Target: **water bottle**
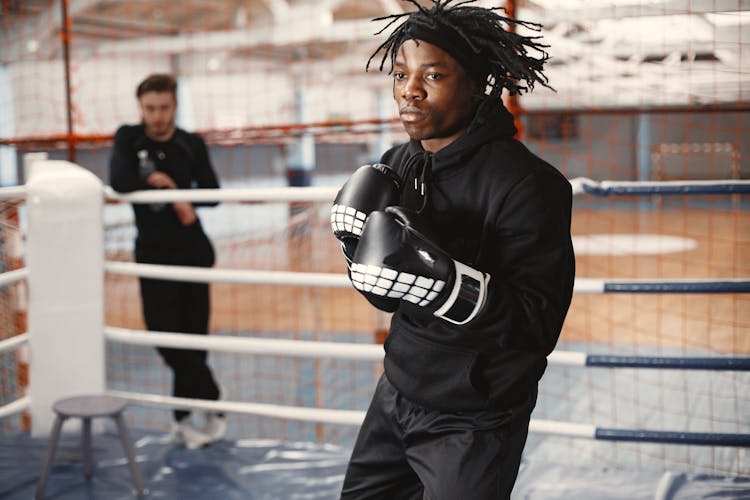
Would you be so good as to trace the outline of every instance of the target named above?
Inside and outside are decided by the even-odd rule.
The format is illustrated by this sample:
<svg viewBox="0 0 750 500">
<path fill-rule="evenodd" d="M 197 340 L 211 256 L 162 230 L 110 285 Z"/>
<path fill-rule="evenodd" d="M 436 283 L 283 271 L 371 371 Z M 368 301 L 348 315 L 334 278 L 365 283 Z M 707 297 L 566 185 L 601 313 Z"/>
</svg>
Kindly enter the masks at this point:
<svg viewBox="0 0 750 500">
<path fill-rule="evenodd" d="M 143 179 L 147 179 L 149 175 L 156 171 L 155 165 L 149 157 L 148 151 L 145 149 L 137 151 L 137 155 L 139 160 L 139 167 L 141 176 Z M 163 210 L 166 205 L 165 203 L 153 203 L 149 205 L 152 211 L 157 212 Z"/>
</svg>

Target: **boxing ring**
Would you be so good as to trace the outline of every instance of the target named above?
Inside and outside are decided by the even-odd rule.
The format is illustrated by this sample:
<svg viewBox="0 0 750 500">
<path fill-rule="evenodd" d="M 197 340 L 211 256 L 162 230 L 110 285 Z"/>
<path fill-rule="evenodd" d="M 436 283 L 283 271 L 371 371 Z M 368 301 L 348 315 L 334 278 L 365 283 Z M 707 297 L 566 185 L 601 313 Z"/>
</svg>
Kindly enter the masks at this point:
<svg viewBox="0 0 750 500">
<path fill-rule="evenodd" d="M 283 442 L 316 441 L 340 446 L 337 474 L 342 474 L 346 453 L 359 425 L 382 364 L 382 336 L 388 317 L 371 309 L 352 291 L 333 240 L 320 250 L 318 240 L 327 237 L 327 211 L 339 186 L 300 188 L 257 188 L 116 194 L 74 165 L 29 155 L 26 160 L 31 176 L 28 186 L 0 189 L 0 202 L 24 203 L 29 232 L 25 242 L 11 240 L 6 229 L 5 252 L 24 252 L 28 266 L 0 273 L 0 289 L 15 288 L 16 302 L 28 308 L 29 330 L 0 340 L 0 356 L 12 356 L 15 364 L 29 362 L 30 383 L 0 407 L 0 419 L 31 417 L 31 435 L 43 438 L 50 430 L 50 402 L 77 392 L 101 392 L 126 398 L 131 404 L 129 426 L 163 432 L 172 408 L 225 411 L 233 418 L 260 418 L 250 437 L 279 439 Z M 734 303 L 732 330 L 744 335 L 711 348 L 679 341 L 671 345 L 625 342 L 614 351 L 608 345 L 581 338 L 564 339 L 548 359 L 549 367 L 542 381 L 538 405 L 531 420 L 529 441 L 516 492 L 533 495 L 542 491 L 533 478 L 559 470 L 558 482 L 567 475 L 562 465 L 574 456 L 618 468 L 716 474 L 731 478 L 750 476 L 750 349 L 747 310 L 750 275 L 697 278 L 592 278 L 579 268 L 574 289 L 575 299 L 567 322 L 576 322 L 576 302 L 603 296 L 630 296 L 634 306 L 645 300 L 645 310 L 668 297 L 721 295 Z M 295 222 L 284 236 L 299 242 L 283 250 L 268 249 L 269 269 L 251 269 L 241 259 L 210 269 L 138 264 L 126 261 L 132 230 L 91 214 L 130 204 L 175 201 L 216 201 L 241 208 L 266 203 L 279 204 L 268 224 L 279 218 Z M 146 331 L 138 327 L 137 277 L 213 283 L 215 318 L 210 336 Z M 192 400 L 168 396 L 168 380 L 153 351 L 154 346 L 209 349 L 221 373 L 232 371 L 242 390 L 229 386 L 227 401 Z M 750 181 L 635 182 L 571 179 L 575 198 L 701 196 L 727 197 L 745 219 Z M 271 332 L 237 333 L 223 324 L 223 307 L 232 300 L 254 320 L 279 299 Z M 273 257 L 283 252 L 291 263 L 302 253 L 313 253 L 309 268 L 278 269 Z M 326 326 L 341 318 L 347 308 L 343 329 L 371 331 L 372 335 L 328 335 Z M 74 224 L 41 221 L 71 204 Z M 673 491 L 684 477 L 673 475 L 656 479 L 660 492 Z M 309 316 L 319 321 L 314 328 L 290 335 L 287 325 L 306 321 Z M 278 385 L 256 401 L 254 392 L 243 388 L 263 384 Z M 78 296 L 74 298 L 58 284 L 78 279 Z M 230 426 L 229 440 L 246 439 L 247 429 Z M 314 290 L 311 306 L 296 302 L 303 290 Z M 115 245 L 104 235 L 107 223 L 110 231 L 124 231 Z M 654 414 L 642 416 L 627 408 L 629 402 Z M 233 255 L 242 255 L 248 248 L 232 240 Z M 229 300 L 223 291 L 253 286 L 254 293 L 234 291 Z M 650 321 L 644 314 L 630 318 L 635 325 Z M 223 235 L 211 235 L 221 254 Z M 70 192 L 59 194 L 61 175 Z M 671 320 L 658 314 L 656 318 L 667 326 Z M 605 313 L 584 321 L 597 323 Z M 558 463 L 540 470 L 539 463 Z M 611 425 L 625 420 L 633 425 Z M 201 215 L 208 230 L 212 223 Z M 278 428 L 266 423 L 279 420 Z M 579 421 L 568 417 L 584 414 Z M 111 302 L 123 304 L 117 311 Z"/>
</svg>

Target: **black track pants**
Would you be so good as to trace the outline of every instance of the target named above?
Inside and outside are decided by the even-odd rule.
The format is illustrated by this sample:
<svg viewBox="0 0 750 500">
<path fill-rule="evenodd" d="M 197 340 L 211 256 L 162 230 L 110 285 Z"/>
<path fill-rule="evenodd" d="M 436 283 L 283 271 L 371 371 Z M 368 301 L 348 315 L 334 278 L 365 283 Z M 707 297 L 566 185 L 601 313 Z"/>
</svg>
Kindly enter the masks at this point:
<svg viewBox="0 0 750 500">
<path fill-rule="evenodd" d="M 140 282 L 144 319 L 149 330 L 198 334 L 207 335 L 210 305 L 209 285 L 204 283 L 188 283 L 140 278 Z M 208 353 L 204 350 L 165 348 L 157 348 L 158 352 L 173 372 L 173 396 L 180 397 L 216 400 L 219 396 L 219 389 L 212 372 L 207 363 Z M 174 409 L 174 418 L 178 421 L 189 415 L 188 411 Z"/>
<path fill-rule="evenodd" d="M 341 496 L 342 500 L 407 500 L 500 500 L 509 498 L 517 475 L 527 435 L 530 416 L 536 401 L 535 392 L 520 407 L 501 411 L 479 411 L 452 413 L 432 411 L 404 399 L 383 375 L 379 382 L 356 441 L 345 477 Z"/>
</svg>

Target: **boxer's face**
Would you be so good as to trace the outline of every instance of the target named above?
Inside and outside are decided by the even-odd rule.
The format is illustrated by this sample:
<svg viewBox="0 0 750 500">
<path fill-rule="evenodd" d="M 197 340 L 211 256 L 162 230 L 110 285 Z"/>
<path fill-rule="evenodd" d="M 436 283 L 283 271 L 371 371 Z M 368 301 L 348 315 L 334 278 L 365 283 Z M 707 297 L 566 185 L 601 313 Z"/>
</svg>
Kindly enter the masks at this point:
<svg viewBox="0 0 750 500">
<path fill-rule="evenodd" d="M 434 153 L 451 143 L 465 131 L 474 115 L 478 101 L 477 97 L 480 93 L 477 85 L 468 75 L 461 65 L 449 54 L 439 47 L 423 41 L 408 40 L 401 45 L 394 63 L 393 76 L 393 95 L 398 105 L 401 122 L 411 139 L 420 140 L 424 149 Z"/>
</svg>

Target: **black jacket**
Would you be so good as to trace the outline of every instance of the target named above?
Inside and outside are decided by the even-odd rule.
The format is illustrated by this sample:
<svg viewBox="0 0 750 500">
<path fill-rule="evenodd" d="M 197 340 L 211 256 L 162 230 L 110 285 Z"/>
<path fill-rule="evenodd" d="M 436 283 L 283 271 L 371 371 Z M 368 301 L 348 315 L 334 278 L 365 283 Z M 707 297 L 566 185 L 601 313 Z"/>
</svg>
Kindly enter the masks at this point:
<svg viewBox="0 0 750 500">
<path fill-rule="evenodd" d="M 178 128 L 168 141 L 156 141 L 146 136 L 143 124 L 121 126 L 116 132 L 110 160 L 110 186 L 120 193 L 154 188 L 146 183 L 147 177 L 155 170 L 164 172 L 171 177 L 180 189 L 205 188 L 219 188 L 218 180 L 210 161 L 205 143 L 199 136 Z M 133 204 L 138 236 L 136 243 L 136 261 L 141 262 L 209 266 L 213 264 L 214 254 L 199 221 L 190 226 L 183 226 L 170 204 Z M 193 203 L 194 206 L 212 206 L 218 203 Z"/>
<path fill-rule="evenodd" d="M 511 114 L 496 100 L 488 98 L 483 101 L 466 133 L 435 154 L 426 153 L 417 140 L 398 146 L 383 154 L 381 161 L 395 169 L 404 181 L 401 204 L 420 211 L 424 219 L 432 226 L 434 240 L 455 259 L 491 275 L 487 300 L 479 316 L 466 325 L 459 326 L 425 313 L 416 305 L 402 300 L 393 317 L 385 348 L 385 373 L 389 380 L 406 398 L 428 408 L 449 411 L 509 408 L 533 392 L 546 367 L 546 356 L 555 348 L 572 296 L 575 268 L 570 229 L 572 201 L 571 185 L 559 171 L 533 154 L 512 136 L 516 133 Z"/>
</svg>

